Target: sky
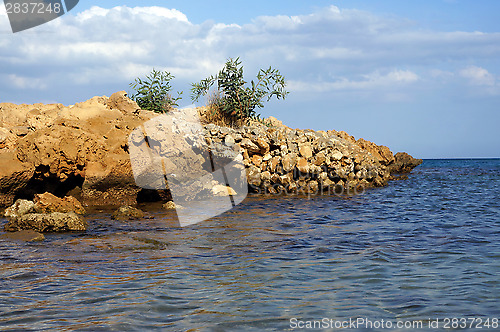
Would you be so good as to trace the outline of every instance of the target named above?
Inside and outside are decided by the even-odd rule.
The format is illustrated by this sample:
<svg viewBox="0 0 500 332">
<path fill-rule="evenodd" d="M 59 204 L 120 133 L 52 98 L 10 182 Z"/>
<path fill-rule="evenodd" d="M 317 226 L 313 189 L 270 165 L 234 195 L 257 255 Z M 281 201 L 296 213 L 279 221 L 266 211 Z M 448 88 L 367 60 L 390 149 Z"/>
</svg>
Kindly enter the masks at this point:
<svg viewBox="0 0 500 332">
<path fill-rule="evenodd" d="M 274 116 L 293 128 L 324 130 L 334 129 L 387 146 L 394 152 L 405 151 L 418 158 L 500 158 L 500 43 L 500 0 L 383 0 L 251 1 L 104 1 L 82 0 L 70 13 L 43 25 L 13 35 L 3 4 L 0 5 L 0 102 L 26 103 L 55 102 L 71 105 L 98 95 L 108 95 L 121 90 L 132 92 L 128 84 L 138 77 L 145 77 L 153 68 L 172 72 L 174 90 L 184 91 L 180 106 L 190 105 L 190 84 L 217 73 L 229 57 L 241 57 L 248 82 L 254 78 L 260 68 L 275 67 L 285 76 L 290 93 L 284 101 L 270 101 L 260 112 L 263 117 Z"/>
</svg>

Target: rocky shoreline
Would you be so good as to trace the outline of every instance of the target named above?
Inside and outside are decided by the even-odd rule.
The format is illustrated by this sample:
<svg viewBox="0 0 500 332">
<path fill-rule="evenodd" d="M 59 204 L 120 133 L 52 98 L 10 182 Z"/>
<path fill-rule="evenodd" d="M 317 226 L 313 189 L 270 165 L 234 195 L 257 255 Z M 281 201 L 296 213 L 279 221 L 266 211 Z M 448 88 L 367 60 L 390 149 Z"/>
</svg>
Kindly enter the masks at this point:
<svg viewBox="0 0 500 332">
<path fill-rule="evenodd" d="M 109 97 L 95 97 L 87 101 L 70 106 L 51 104 L 18 105 L 6 103 L 0 103 L 0 208 L 10 206 L 19 199 L 33 200 L 38 194 L 51 193 L 58 197 L 73 196 L 85 206 L 115 205 L 120 206 L 155 201 L 170 201 L 171 197 L 168 190 L 144 189 L 137 187 L 130 162 L 128 138 L 134 129 L 159 115 L 149 111 L 142 110 L 121 91 Z M 246 169 L 249 192 L 279 194 L 350 194 L 366 188 L 383 186 L 397 174 L 409 172 L 423 161 L 402 153 L 393 154 L 388 148 L 362 139 L 356 139 L 344 132 L 290 129 L 274 118 L 270 118 L 264 122 L 254 122 L 250 125 L 236 129 L 209 124 L 204 126 L 205 139 L 209 142 L 223 144 L 240 152 L 243 157 L 242 163 Z M 200 114 L 207 110 L 200 108 Z"/>
</svg>

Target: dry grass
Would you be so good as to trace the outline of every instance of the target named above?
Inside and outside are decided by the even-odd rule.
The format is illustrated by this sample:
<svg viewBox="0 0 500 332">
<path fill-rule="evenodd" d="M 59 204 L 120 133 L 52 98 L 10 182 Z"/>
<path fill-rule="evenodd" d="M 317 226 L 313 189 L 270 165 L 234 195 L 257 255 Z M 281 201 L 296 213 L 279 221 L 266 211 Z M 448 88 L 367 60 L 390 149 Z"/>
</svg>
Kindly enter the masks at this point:
<svg viewBox="0 0 500 332">
<path fill-rule="evenodd" d="M 244 119 L 237 119 L 233 117 L 230 117 L 222 112 L 219 107 L 221 97 L 218 92 L 213 92 L 207 99 L 207 106 L 200 108 L 199 114 L 203 125 L 209 124 L 211 123 L 220 126 L 235 128 L 239 128 L 243 126 L 248 124 L 248 121 Z"/>
</svg>

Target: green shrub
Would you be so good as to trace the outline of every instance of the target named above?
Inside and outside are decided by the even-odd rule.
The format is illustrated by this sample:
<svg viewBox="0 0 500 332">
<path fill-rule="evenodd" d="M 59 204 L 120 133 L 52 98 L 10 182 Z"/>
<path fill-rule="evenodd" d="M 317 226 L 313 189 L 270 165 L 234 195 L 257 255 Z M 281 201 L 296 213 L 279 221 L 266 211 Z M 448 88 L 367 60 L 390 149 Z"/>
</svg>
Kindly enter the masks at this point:
<svg viewBox="0 0 500 332">
<path fill-rule="evenodd" d="M 257 82 L 251 81 L 250 86 L 246 86 L 247 82 L 243 79 L 243 67 L 239 58 L 234 59 L 230 58 L 225 64 L 222 70 L 216 76 L 212 76 L 197 83 L 192 83 L 192 101 L 198 101 L 201 96 L 206 96 L 215 83 L 217 83 L 216 91 L 212 95 L 218 98 L 212 98 L 209 106 L 219 112 L 224 116 L 230 119 L 245 120 L 257 118 L 261 116 L 255 112 L 255 108 L 262 108 L 264 99 L 270 100 L 273 96 L 278 99 L 284 99 L 288 93 L 285 89 L 286 83 L 284 78 L 278 70 L 270 67 L 266 70 L 261 69 L 257 75 Z"/>
<path fill-rule="evenodd" d="M 131 99 L 136 101 L 141 109 L 150 110 L 160 113 L 165 113 L 172 109 L 174 106 L 178 106 L 177 101 L 181 99 L 182 92 L 177 92 L 178 96 L 175 98 L 169 93 L 172 89 L 170 82 L 175 77 L 166 71 L 164 72 L 153 69 L 151 73 L 145 79 L 137 78 L 135 79 L 134 83 L 130 83 L 130 87 L 134 89 L 135 93 L 131 95 Z"/>
</svg>

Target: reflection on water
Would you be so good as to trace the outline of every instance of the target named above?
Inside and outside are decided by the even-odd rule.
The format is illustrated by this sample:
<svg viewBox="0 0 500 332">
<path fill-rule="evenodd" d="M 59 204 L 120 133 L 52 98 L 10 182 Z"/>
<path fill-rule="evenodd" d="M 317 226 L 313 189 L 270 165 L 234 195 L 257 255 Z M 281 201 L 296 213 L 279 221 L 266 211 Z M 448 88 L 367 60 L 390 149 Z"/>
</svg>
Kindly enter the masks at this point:
<svg viewBox="0 0 500 332">
<path fill-rule="evenodd" d="M 85 233 L 47 235 L 44 243 L 26 244 L 0 241 L 0 325 L 4 329 L 41 330 L 51 328 L 59 330 L 142 330 L 146 329 L 197 330 L 253 330 L 290 328 L 289 319 L 345 319 L 361 317 L 392 320 L 456 317 L 499 317 L 500 231 L 499 219 L 500 168 L 498 162 L 485 165 L 448 164 L 436 161 L 427 161 L 406 181 L 393 182 L 389 187 L 371 190 L 363 195 L 349 198 L 317 197 L 310 200 L 294 197 L 250 197 L 231 211 L 202 223 L 184 228 L 171 227 L 176 223 L 174 212 L 159 212 L 156 206 L 147 207 L 156 219 L 131 222 L 118 222 L 109 219 L 109 210 L 88 215 L 90 229 Z"/>
</svg>

